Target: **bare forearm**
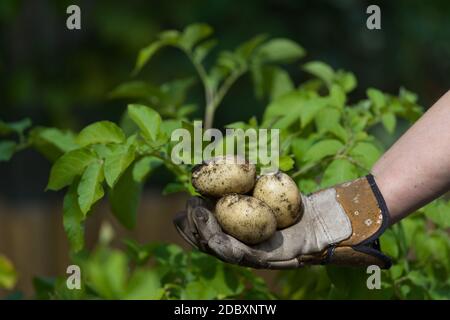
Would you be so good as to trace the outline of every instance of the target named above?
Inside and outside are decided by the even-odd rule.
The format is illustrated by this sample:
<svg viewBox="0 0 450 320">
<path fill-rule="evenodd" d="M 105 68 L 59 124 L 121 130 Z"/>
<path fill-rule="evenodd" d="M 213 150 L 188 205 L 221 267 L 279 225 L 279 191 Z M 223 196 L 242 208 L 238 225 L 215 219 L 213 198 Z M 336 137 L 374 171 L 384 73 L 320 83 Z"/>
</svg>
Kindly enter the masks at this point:
<svg viewBox="0 0 450 320">
<path fill-rule="evenodd" d="M 385 199 L 392 218 L 392 222 L 396 222 L 442 194 L 449 189 L 450 185 L 450 90 L 436 102 L 374 165 L 372 172 Z"/>
</svg>

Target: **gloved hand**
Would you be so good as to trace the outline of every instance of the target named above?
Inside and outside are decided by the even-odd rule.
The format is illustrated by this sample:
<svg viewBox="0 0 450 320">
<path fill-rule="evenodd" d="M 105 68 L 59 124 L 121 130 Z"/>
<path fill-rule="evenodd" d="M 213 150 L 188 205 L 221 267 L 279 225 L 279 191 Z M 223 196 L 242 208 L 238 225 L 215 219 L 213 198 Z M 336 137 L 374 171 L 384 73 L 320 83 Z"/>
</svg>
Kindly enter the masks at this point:
<svg viewBox="0 0 450 320">
<path fill-rule="evenodd" d="M 388 209 L 372 175 L 313 193 L 308 196 L 302 196 L 303 204 L 303 216 L 297 223 L 289 227 L 278 231 L 270 238 L 264 242 L 253 246 L 249 246 L 223 232 L 213 213 L 214 204 L 196 196 L 189 200 L 185 211 L 178 214 L 174 221 L 176 228 L 185 240 L 202 251 L 212 254 L 226 262 L 257 268 L 280 269 L 295 268 L 310 264 L 332 264 L 352 266 L 360 266 L 377 265 L 383 268 L 389 268 L 391 264 L 390 258 L 381 253 L 378 238 L 388 225 Z"/>
</svg>

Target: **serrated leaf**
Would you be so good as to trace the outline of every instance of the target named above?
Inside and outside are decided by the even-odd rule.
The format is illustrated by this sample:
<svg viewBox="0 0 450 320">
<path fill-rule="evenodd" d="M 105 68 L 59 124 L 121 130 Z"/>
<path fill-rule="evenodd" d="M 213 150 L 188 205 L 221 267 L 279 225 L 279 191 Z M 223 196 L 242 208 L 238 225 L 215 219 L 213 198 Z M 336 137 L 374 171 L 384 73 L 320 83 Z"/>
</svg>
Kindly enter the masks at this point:
<svg viewBox="0 0 450 320">
<path fill-rule="evenodd" d="M 3 140 L 5 141 L 0 141 L 0 162 L 3 161 L 9 161 L 14 154 L 16 146 L 16 143 L 13 141 L 7 140 Z"/>
<path fill-rule="evenodd" d="M 162 121 L 160 115 L 154 110 L 146 106 L 136 104 L 132 104 L 128 106 L 128 114 L 130 118 L 134 121 L 141 131 L 144 137 L 152 141 L 155 141 L 159 132 L 160 126 Z"/>
<path fill-rule="evenodd" d="M 334 185 L 340 183 L 352 180 L 357 178 L 358 176 L 356 168 L 353 164 L 348 161 L 344 159 L 336 159 L 327 167 L 323 175 L 321 183 L 321 187 L 326 187 Z"/>
<path fill-rule="evenodd" d="M 387 131 L 391 134 L 393 134 L 395 130 L 396 124 L 396 116 L 392 113 L 386 113 L 382 115 L 381 120 L 383 125 Z"/>
<path fill-rule="evenodd" d="M 83 148 L 71 151 L 61 156 L 54 164 L 51 169 L 49 181 L 47 187 L 47 189 L 56 191 L 66 186 L 71 184 L 76 177 L 81 175 L 84 171 L 84 169 L 93 161 L 97 159 L 95 153 L 88 149 Z"/>
<path fill-rule="evenodd" d="M 85 216 L 81 210 L 78 203 L 77 186 L 79 184 L 73 184 L 69 189 L 66 194 L 64 198 L 63 207 L 63 224 L 65 232 L 69 241 L 70 247 L 73 252 L 77 252 L 84 248 L 84 224 Z"/>
<path fill-rule="evenodd" d="M 344 146 L 340 141 L 333 139 L 327 139 L 318 142 L 312 145 L 306 152 L 304 156 L 304 160 L 308 162 L 315 162 L 319 161 L 328 156 L 335 155 L 337 154 L 339 150 Z"/>
<path fill-rule="evenodd" d="M 335 73 L 333 69 L 328 65 L 322 62 L 318 61 L 313 61 L 307 63 L 303 65 L 302 69 L 307 72 L 315 76 L 325 82 L 325 84 L 330 85 L 333 81 L 335 77 Z"/>
<path fill-rule="evenodd" d="M 153 170 L 157 168 L 161 165 L 163 164 L 163 160 L 159 158 L 157 158 L 153 156 L 148 156 L 141 159 L 136 162 L 133 168 L 133 179 L 137 182 L 143 182 Z"/>
<path fill-rule="evenodd" d="M 78 197 L 78 201 L 81 211 L 86 215 L 89 211 L 94 203 L 103 197 L 104 193 L 103 188 L 101 184 L 104 178 L 103 171 L 103 164 L 99 161 L 94 161 L 88 165 L 84 172 L 78 185 L 77 191 Z"/>
<path fill-rule="evenodd" d="M 125 145 L 117 145 L 112 147 L 110 153 L 105 157 L 104 170 L 105 177 L 107 184 L 111 187 L 113 187 L 120 176 L 128 167 L 133 161 L 135 157 L 135 145 L 123 144 Z"/>
<path fill-rule="evenodd" d="M 202 23 L 192 24 L 187 26 L 183 31 L 181 36 L 179 40 L 179 45 L 186 50 L 190 50 L 199 42 L 204 39 L 208 37 L 213 33 L 213 29 L 209 25 Z"/>
<path fill-rule="evenodd" d="M 366 169 L 371 169 L 373 165 L 378 159 L 381 155 L 381 153 L 376 146 L 370 143 L 366 142 L 360 142 L 355 145 L 355 147 L 350 150 L 349 155 L 362 164 Z"/>
<path fill-rule="evenodd" d="M 133 180 L 133 167 L 129 166 L 111 190 L 109 194 L 109 198 L 112 211 L 121 224 L 130 229 L 135 226 L 138 206 L 142 188 L 142 184 Z"/>
<path fill-rule="evenodd" d="M 299 45 L 295 42 L 291 40 L 283 38 L 276 38 L 270 40 L 258 47 L 257 52 L 258 57 L 264 62 L 276 62 L 281 63 L 288 62 L 292 62 L 304 56 L 306 51 Z"/>
<path fill-rule="evenodd" d="M 76 139 L 77 144 L 83 147 L 94 144 L 120 143 L 125 142 L 125 136 L 122 130 L 115 123 L 108 121 L 100 121 L 92 124 L 84 128 L 78 135 Z"/>
</svg>

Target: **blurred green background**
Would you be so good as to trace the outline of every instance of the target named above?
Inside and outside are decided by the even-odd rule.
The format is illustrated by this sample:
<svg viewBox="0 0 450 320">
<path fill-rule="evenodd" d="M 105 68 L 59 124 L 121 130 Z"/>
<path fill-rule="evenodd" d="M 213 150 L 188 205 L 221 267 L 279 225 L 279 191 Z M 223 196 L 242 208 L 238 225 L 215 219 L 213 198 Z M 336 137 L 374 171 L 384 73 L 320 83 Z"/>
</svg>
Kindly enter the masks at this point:
<svg viewBox="0 0 450 320">
<path fill-rule="evenodd" d="M 398 0 L 394 1 L 328 0 L 316 1 L 286 0 L 257 0 L 237 1 L 215 0 L 116 1 L 96 0 L 74 1 L 50 0 L 0 0 L 0 118 L 8 122 L 30 117 L 34 124 L 76 129 L 96 120 L 107 119 L 118 121 L 125 107 L 125 102 L 107 99 L 107 93 L 120 83 L 130 79 L 137 51 L 150 42 L 159 31 L 166 29 L 180 29 L 192 22 L 205 22 L 213 26 L 222 48 L 231 48 L 259 33 L 290 38 L 301 44 L 309 52 L 305 60 L 322 60 L 335 67 L 353 71 L 359 80 L 358 89 L 351 94 L 354 99 L 364 96 L 366 87 L 373 86 L 395 94 L 401 85 L 419 94 L 421 104 L 427 107 L 450 87 L 450 2 L 445 0 L 425 1 Z M 0 163 L 0 196 L 12 202 L 56 196 L 43 192 L 48 176 L 49 163 L 34 151 L 26 151 L 16 155 L 10 163 Z M 247 75 L 235 85 L 217 113 L 217 126 L 262 114 L 263 102 L 255 100 L 250 82 Z M 138 77 L 158 84 L 176 77 L 191 75 L 192 67 L 184 56 L 174 49 L 163 49 Z M 66 28 L 66 9 L 69 4 L 77 4 L 81 7 L 82 30 L 71 31 Z M 379 4 L 382 15 L 382 30 L 368 30 L 366 26 L 366 9 L 369 4 Z M 202 92 L 199 82 L 188 100 L 202 104 Z M 297 82 L 303 76 L 298 65 L 290 66 L 291 75 Z M 151 181 L 157 187 L 161 186 L 166 177 L 160 176 Z"/>
</svg>

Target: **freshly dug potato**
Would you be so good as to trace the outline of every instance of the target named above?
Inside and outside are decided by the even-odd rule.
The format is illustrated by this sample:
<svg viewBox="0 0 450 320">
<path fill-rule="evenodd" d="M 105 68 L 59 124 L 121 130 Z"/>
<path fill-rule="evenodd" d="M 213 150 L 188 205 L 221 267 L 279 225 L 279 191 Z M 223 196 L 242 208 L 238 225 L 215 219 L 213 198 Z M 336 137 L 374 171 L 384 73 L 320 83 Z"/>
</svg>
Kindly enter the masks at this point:
<svg viewBox="0 0 450 320">
<path fill-rule="evenodd" d="M 287 174 L 280 172 L 279 173 L 261 176 L 257 181 L 252 196 L 263 201 L 273 210 L 277 221 L 277 228 L 284 228 L 292 225 L 297 222 L 301 215 L 303 210 L 300 194 L 296 184 Z"/>
<path fill-rule="evenodd" d="M 215 215 L 219 223 L 225 231 L 232 236 L 245 243 L 250 245 L 262 242 L 272 236 L 276 229 L 276 220 L 274 214 L 268 205 L 254 197 L 236 194 L 231 194 L 225 196 L 218 201 L 216 205 Z"/>
<path fill-rule="evenodd" d="M 212 159 L 194 168 L 192 175 L 192 183 L 198 192 L 205 196 L 220 197 L 232 193 L 237 193 L 244 194 L 252 190 L 256 179 L 256 168 L 254 164 L 251 164 L 246 161 L 242 164 L 237 162 L 238 157 L 232 156 L 221 156 Z"/>
</svg>

